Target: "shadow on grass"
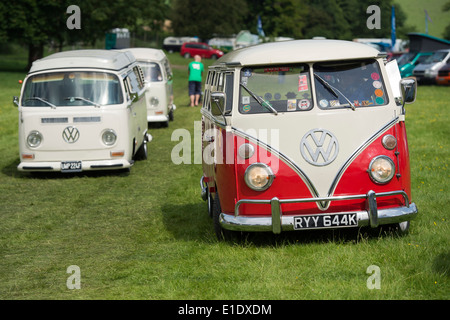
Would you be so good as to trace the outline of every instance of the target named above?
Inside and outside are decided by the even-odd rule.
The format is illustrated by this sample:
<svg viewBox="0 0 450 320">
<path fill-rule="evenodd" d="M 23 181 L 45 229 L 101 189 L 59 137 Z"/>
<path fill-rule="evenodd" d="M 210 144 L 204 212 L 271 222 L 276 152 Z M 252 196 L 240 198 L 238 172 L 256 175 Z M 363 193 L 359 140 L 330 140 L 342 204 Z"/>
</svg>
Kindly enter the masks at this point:
<svg viewBox="0 0 450 320">
<path fill-rule="evenodd" d="M 79 177 L 94 177 L 92 178 L 109 176 L 126 177 L 129 175 L 130 171 L 129 169 L 110 170 L 86 171 L 75 173 L 48 172 L 28 172 L 18 171 L 17 167 L 21 161 L 17 157 L 16 159 L 1 169 L 2 173 L 10 177 L 25 179 L 65 179 Z"/>
</svg>

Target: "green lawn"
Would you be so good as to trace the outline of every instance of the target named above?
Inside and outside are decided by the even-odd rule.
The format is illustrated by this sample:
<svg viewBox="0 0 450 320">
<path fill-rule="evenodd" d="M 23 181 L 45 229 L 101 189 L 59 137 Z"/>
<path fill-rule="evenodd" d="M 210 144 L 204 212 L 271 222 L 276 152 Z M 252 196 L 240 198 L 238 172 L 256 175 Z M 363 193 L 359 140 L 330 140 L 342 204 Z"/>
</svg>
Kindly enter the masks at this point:
<svg viewBox="0 0 450 320">
<path fill-rule="evenodd" d="M 395 0 L 393 4 L 401 6 L 406 15 L 406 25 L 415 27 L 417 32 L 422 33 L 426 33 L 425 16 L 425 11 L 426 9 L 432 21 L 428 23 L 428 34 L 442 39 L 446 26 L 450 24 L 450 11 L 445 12 L 442 9 L 444 5 L 449 0 L 429 0 L 425 1 L 421 0 Z"/>
<path fill-rule="evenodd" d="M 179 141 L 171 141 L 172 131 L 178 128 L 186 128 L 194 138 L 194 121 L 200 121 L 200 108 L 188 108 L 186 60 L 171 53 L 170 58 L 174 71 L 176 112 L 175 119 L 168 128 L 150 128 L 154 139 L 149 145 L 149 160 L 136 162 L 130 173 L 107 173 L 68 175 L 33 175 L 15 170 L 19 162 L 17 129 L 18 121 L 17 110 L 12 104 L 12 96 L 20 94 L 18 80 L 24 78 L 25 73 L 12 70 L 0 74 L 0 299 L 317 299 L 450 299 L 449 272 L 450 261 L 449 198 L 449 111 L 450 91 L 448 87 L 424 86 L 419 88 L 417 102 L 407 106 L 407 120 L 412 168 L 413 200 L 419 208 L 418 218 L 411 223 L 411 232 L 403 238 L 391 233 L 375 234 L 348 232 L 318 232 L 258 235 L 238 244 L 217 241 L 213 229 L 213 224 L 207 213 L 206 203 L 201 200 L 199 184 L 201 165 L 174 165 L 171 160 L 171 150 Z M 366 269 L 372 265 L 379 266 L 381 273 L 381 289 L 368 290 Z M 81 289 L 68 290 L 66 284 L 69 275 L 66 271 L 70 265 L 79 266 L 81 275 Z"/>
</svg>

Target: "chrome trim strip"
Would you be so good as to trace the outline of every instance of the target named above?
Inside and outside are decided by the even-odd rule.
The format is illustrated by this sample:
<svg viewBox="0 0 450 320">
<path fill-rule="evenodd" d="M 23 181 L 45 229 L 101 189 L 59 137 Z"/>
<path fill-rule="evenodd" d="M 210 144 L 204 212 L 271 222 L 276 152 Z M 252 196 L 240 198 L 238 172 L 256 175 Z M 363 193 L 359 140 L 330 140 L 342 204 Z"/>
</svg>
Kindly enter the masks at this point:
<svg viewBox="0 0 450 320">
<path fill-rule="evenodd" d="M 386 192 L 376 193 L 371 190 L 366 194 L 339 196 L 328 197 L 308 198 L 286 199 L 280 199 L 276 198 L 270 199 L 242 199 L 238 201 L 235 205 L 235 211 L 234 216 L 236 217 L 240 216 L 239 211 L 240 205 L 245 203 L 252 204 L 271 204 L 273 199 L 277 199 L 278 203 L 296 203 L 317 202 L 328 201 L 326 202 L 348 200 L 365 199 L 374 198 L 368 202 L 371 206 L 370 201 L 376 201 L 376 197 L 382 197 L 389 196 L 402 195 L 404 199 L 406 207 L 409 207 L 409 198 L 405 191 L 402 190 Z M 377 208 L 372 205 L 372 211 Z"/>
<path fill-rule="evenodd" d="M 273 231 L 272 217 L 262 216 L 249 217 L 240 216 L 238 217 L 221 213 L 219 219 L 221 226 L 225 229 L 235 231 Z M 407 207 L 401 207 L 378 210 L 377 217 L 379 225 L 392 224 L 414 219 L 418 215 L 418 210 L 414 202 Z M 294 231 L 294 218 L 297 216 L 283 216 L 281 219 L 281 231 Z M 371 226 L 369 216 L 367 211 L 358 211 L 357 214 L 358 227 L 364 227 Z M 319 215 L 326 215 L 325 213 L 319 213 Z M 305 229 L 308 230 L 315 230 L 313 229 Z"/>
</svg>

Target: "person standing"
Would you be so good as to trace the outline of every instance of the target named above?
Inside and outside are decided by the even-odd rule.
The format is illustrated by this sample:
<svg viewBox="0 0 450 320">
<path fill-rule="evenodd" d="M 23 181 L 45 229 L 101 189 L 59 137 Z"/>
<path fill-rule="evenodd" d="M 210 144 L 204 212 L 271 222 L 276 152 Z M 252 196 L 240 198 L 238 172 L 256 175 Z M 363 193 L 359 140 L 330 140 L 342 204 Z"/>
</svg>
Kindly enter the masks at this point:
<svg viewBox="0 0 450 320">
<path fill-rule="evenodd" d="M 194 61 L 189 64 L 188 70 L 189 74 L 188 83 L 189 87 L 190 105 L 192 107 L 197 106 L 199 103 L 201 92 L 201 85 L 204 68 L 203 64 L 199 55 L 194 55 Z"/>
</svg>

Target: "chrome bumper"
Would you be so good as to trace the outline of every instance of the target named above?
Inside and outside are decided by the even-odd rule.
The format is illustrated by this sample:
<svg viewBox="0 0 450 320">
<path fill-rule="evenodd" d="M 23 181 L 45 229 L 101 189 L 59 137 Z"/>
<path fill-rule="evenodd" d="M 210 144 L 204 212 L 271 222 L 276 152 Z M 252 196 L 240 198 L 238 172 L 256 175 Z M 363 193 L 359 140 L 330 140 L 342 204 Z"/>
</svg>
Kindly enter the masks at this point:
<svg viewBox="0 0 450 320">
<path fill-rule="evenodd" d="M 225 229 L 236 231 L 271 231 L 275 234 L 279 234 L 282 231 L 294 231 L 294 218 L 302 215 L 288 216 L 283 216 L 281 208 L 281 203 L 302 203 L 309 202 L 345 200 L 366 199 L 366 206 L 367 210 L 355 212 L 357 216 L 358 227 L 368 226 L 375 228 L 380 225 L 397 223 L 414 219 L 418 212 L 417 208 L 414 203 L 409 204 L 409 200 L 407 194 L 403 191 L 398 191 L 379 193 L 370 190 L 367 194 L 359 195 L 316 198 L 292 199 L 279 199 L 275 197 L 269 200 L 241 200 L 236 203 L 234 215 L 230 215 L 221 213 L 219 219 L 221 226 Z M 239 216 L 239 208 L 242 203 L 261 204 L 271 204 L 271 216 Z M 406 206 L 386 209 L 377 210 L 377 197 L 393 196 L 395 195 L 402 195 L 405 201 Z M 326 213 L 318 213 L 318 215 L 326 215 Z"/>
</svg>

